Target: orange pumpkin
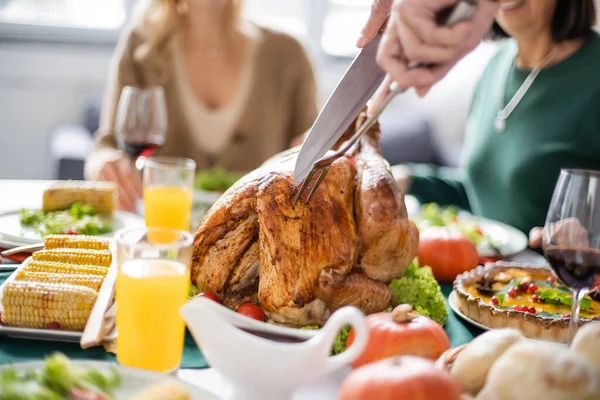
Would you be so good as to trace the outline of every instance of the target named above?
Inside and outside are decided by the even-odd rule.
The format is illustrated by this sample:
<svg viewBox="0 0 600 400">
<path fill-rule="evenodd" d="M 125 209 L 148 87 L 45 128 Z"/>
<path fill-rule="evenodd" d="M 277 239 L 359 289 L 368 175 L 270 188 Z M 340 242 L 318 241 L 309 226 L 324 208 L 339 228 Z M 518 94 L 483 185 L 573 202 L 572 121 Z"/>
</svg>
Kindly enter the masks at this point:
<svg viewBox="0 0 600 400">
<path fill-rule="evenodd" d="M 390 358 L 365 366 L 354 371 L 342 383 L 339 400 L 363 400 L 367 399 L 388 400 L 411 400 L 420 399 L 443 400 L 459 400 L 461 396 L 461 391 L 458 383 L 446 372 L 436 368 L 433 362 L 429 360 L 412 356 Z"/>
<path fill-rule="evenodd" d="M 430 266 L 436 279 L 440 282 L 452 283 L 459 274 L 470 270 L 478 266 L 479 262 L 479 258 L 476 246 L 463 234 L 459 231 L 449 229 L 441 227 L 431 227 L 420 232 L 420 236 L 418 252 L 419 263 L 424 266 Z"/>
<path fill-rule="evenodd" d="M 435 360 L 450 348 L 450 342 L 443 328 L 434 321 L 417 313 L 413 312 L 412 306 L 404 304 L 398 306 L 391 312 L 385 312 L 368 315 L 366 321 L 369 334 L 368 342 L 362 353 L 351 365 L 355 368 L 393 356 L 409 355 L 423 357 Z M 348 336 L 346 344 L 347 348 L 353 343 L 355 334 L 352 329 Z"/>
</svg>

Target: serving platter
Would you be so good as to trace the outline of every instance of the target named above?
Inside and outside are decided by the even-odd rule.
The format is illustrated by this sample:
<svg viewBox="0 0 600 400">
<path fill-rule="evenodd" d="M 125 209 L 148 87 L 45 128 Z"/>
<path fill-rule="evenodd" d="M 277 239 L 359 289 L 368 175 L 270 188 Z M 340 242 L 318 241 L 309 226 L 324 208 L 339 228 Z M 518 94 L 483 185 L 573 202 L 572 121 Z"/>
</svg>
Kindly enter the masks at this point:
<svg viewBox="0 0 600 400">
<path fill-rule="evenodd" d="M 14 338 L 29 339 L 75 343 L 80 343 L 84 333 L 85 332 L 27 328 L 8 326 L 0 323 L 0 336 L 5 336 Z M 12 273 L 0 287 L 0 312 L 3 312 L 2 300 L 4 289 L 7 284 L 15 279 L 15 277 L 21 270 L 27 266 L 31 258 L 29 258 L 24 262 L 18 266 L 16 270 Z M 104 342 L 110 342 L 116 339 L 117 333 L 114 327 L 102 340 Z"/>
<path fill-rule="evenodd" d="M 486 331 L 492 329 L 478 322 L 473 320 L 461 312 L 457 304 L 457 293 L 453 290 L 450 294 L 448 298 L 448 303 L 453 312 L 460 318 L 466 322 L 474 326 Z"/>
<path fill-rule="evenodd" d="M 95 361 L 87 361 L 71 360 L 70 363 L 74 366 L 84 369 L 95 368 L 101 371 L 106 371 L 112 368 L 116 368 L 121 377 L 122 384 L 115 392 L 115 400 L 128 400 L 137 395 L 143 390 L 149 386 L 156 383 L 173 383 L 178 385 L 188 392 L 191 400 L 218 400 L 216 396 L 205 390 L 187 383 L 179 378 L 167 375 L 139 369 L 121 366 L 114 363 Z M 45 362 L 29 362 L 27 363 L 18 363 L 10 365 L 0 366 L 0 371 L 10 368 L 13 368 L 20 372 L 31 371 L 31 370 L 38 371 L 44 367 Z"/>
<path fill-rule="evenodd" d="M 31 227 L 22 226 L 20 220 L 20 210 L 11 210 L 0 213 L 0 247 L 5 248 L 9 248 L 39 243 L 42 241 L 42 237 Z M 113 215 L 113 232 L 102 235 L 104 237 L 112 237 L 114 233 L 121 229 L 138 228 L 144 227 L 145 223 L 143 218 L 135 214 L 129 212 L 117 210 Z"/>
</svg>

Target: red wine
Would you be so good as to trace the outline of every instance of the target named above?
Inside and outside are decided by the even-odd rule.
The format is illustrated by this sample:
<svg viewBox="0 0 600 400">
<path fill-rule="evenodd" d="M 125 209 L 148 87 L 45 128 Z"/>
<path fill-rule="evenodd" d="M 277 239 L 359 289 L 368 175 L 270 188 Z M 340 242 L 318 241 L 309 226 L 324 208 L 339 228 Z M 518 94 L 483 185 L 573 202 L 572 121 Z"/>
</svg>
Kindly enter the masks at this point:
<svg viewBox="0 0 600 400">
<path fill-rule="evenodd" d="M 120 148 L 133 158 L 137 158 L 143 153 L 149 152 L 153 152 L 161 146 L 161 145 L 155 143 L 143 142 L 120 142 Z"/>
<path fill-rule="evenodd" d="M 600 251 L 595 249 L 587 248 L 573 248 L 556 246 L 547 248 L 545 251 L 546 258 L 559 279 L 568 287 L 574 290 L 592 288 L 596 283 L 598 278 L 600 278 Z"/>
</svg>

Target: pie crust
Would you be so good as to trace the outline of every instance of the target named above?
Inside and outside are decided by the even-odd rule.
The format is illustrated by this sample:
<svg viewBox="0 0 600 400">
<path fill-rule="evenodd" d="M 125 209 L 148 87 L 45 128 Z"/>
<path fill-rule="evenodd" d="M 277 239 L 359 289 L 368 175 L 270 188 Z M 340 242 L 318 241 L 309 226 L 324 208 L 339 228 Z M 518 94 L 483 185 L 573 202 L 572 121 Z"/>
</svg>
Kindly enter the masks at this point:
<svg viewBox="0 0 600 400">
<path fill-rule="evenodd" d="M 560 318 L 521 312 L 514 310 L 501 309 L 485 302 L 479 297 L 475 297 L 466 291 L 465 287 L 476 284 L 481 278 L 489 274 L 496 275 L 507 270 L 517 268 L 526 272 L 538 273 L 543 272 L 550 276 L 555 276 L 549 268 L 516 263 L 497 262 L 480 266 L 457 277 L 454 283 L 454 289 L 456 293 L 457 308 L 467 317 L 489 328 L 513 328 L 522 332 L 525 337 L 542 340 L 565 343 L 567 340 L 570 318 Z M 600 316 L 592 319 L 580 318 L 580 326 L 584 323 L 592 321 L 600 321 Z"/>
</svg>

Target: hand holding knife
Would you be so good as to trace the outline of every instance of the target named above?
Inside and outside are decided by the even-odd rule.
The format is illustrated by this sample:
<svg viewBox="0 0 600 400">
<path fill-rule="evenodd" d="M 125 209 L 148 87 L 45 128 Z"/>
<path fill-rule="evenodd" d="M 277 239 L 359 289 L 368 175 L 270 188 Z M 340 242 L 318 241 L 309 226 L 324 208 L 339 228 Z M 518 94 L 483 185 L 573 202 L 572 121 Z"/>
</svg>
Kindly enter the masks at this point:
<svg viewBox="0 0 600 400">
<path fill-rule="evenodd" d="M 378 66 L 376 62 L 376 54 L 381 38 L 379 33 L 357 56 L 332 94 L 311 129 L 298 157 L 294 172 L 294 180 L 296 184 L 303 183 L 294 201 L 295 204 L 307 189 L 312 177 L 317 172 L 321 172 L 306 199 L 307 203 L 334 161 L 345 154 L 360 137 L 364 133 L 372 126 L 383 110 L 393 99 L 396 95 L 404 91 L 400 86 L 393 84 L 388 95 L 356 133 L 342 148 L 327 157 L 321 158 L 331 149 L 384 80 L 385 74 Z M 447 25 L 451 25 L 461 20 L 471 17 L 477 8 L 478 0 L 462 0 L 442 15 Z M 414 63 L 409 68 L 423 67 L 425 65 Z"/>
</svg>

